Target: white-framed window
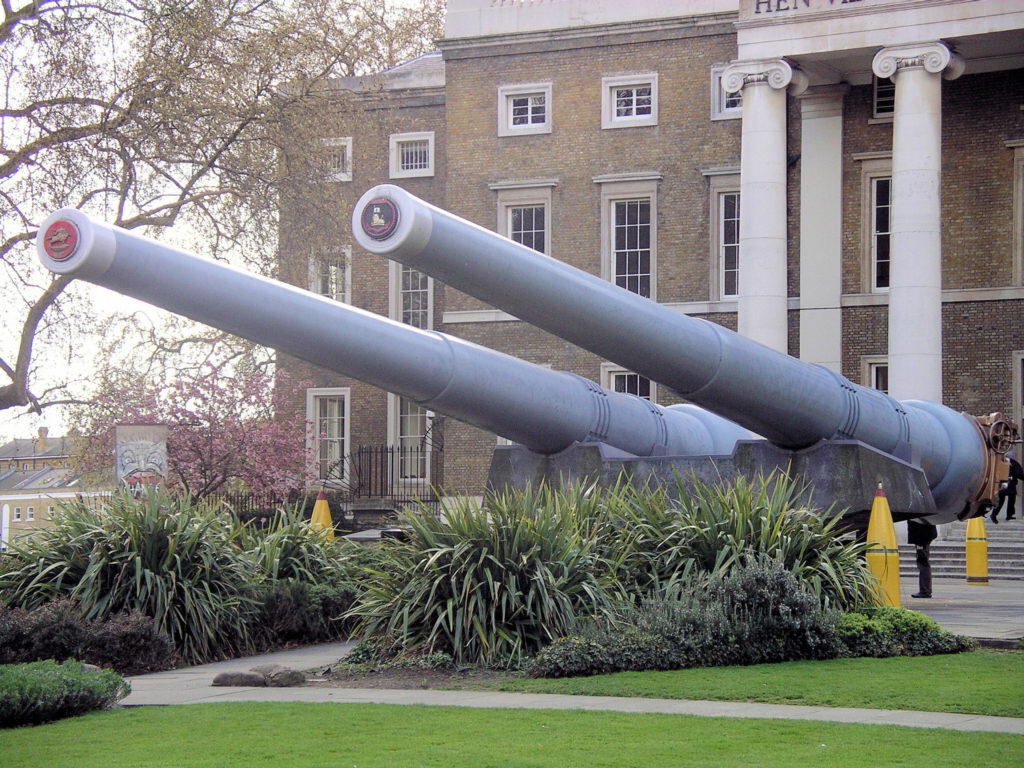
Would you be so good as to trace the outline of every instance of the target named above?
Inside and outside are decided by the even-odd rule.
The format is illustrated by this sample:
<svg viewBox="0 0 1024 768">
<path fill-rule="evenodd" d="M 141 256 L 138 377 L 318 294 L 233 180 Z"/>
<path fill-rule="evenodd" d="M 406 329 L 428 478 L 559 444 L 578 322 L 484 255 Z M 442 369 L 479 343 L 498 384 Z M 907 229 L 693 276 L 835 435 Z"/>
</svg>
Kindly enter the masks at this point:
<svg viewBox="0 0 1024 768">
<path fill-rule="evenodd" d="M 47 506 L 46 516 L 48 520 L 52 518 L 55 511 L 55 510 L 54 506 L 50 505 L 51 506 Z"/>
<path fill-rule="evenodd" d="M 326 180 L 336 182 L 352 182 L 352 137 L 324 138 L 324 144 L 326 148 Z"/>
<path fill-rule="evenodd" d="M 33 506 L 28 506 L 26 509 L 26 521 L 34 521 L 35 517 L 35 511 Z"/>
<path fill-rule="evenodd" d="M 610 129 L 643 126 L 653 126 L 658 124 L 658 72 L 602 77 L 602 129 Z"/>
<path fill-rule="evenodd" d="M 727 65 L 726 63 L 712 65 L 710 87 L 711 120 L 721 120 L 738 119 L 742 117 L 742 90 L 735 93 L 727 93 L 722 86 L 722 75 Z"/>
<path fill-rule="evenodd" d="M 426 177 L 434 175 L 434 131 L 396 134 L 392 134 L 389 139 L 390 178 L 401 178 Z"/>
<path fill-rule="evenodd" d="M 621 288 L 645 297 L 651 297 L 652 259 L 652 237 L 653 223 L 651 215 L 651 200 L 645 196 L 611 201 L 612 251 L 612 281 Z"/>
<path fill-rule="evenodd" d="M 656 385 L 648 378 L 609 363 L 602 363 L 601 368 L 601 385 L 606 389 L 621 393 L 631 394 L 652 402 L 656 402 Z"/>
<path fill-rule="evenodd" d="M 705 172 L 709 179 L 709 220 L 711 265 L 710 298 L 714 301 L 735 299 L 739 292 L 740 174 L 733 168 Z"/>
<path fill-rule="evenodd" d="M 516 183 L 511 182 L 490 186 L 498 192 L 496 232 L 519 243 L 545 254 L 550 254 L 550 234 L 552 188 L 556 182 L 552 180 Z"/>
<path fill-rule="evenodd" d="M 886 356 L 870 355 L 861 357 L 861 373 L 863 385 L 888 393 L 889 389 L 889 384 L 888 379 L 889 371 L 888 360 Z"/>
<path fill-rule="evenodd" d="M 311 292 L 344 303 L 351 303 L 351 245 L 347 245 L 335 248 L 321 248 L 309 256 L 309 288 Z"/>
<path fill-rule="evenodd" d="M 546 252 L 546 207 L 542 204 L 527 204 L 507 207 L 508 223 L 508 237 L 514 241 L 542 253 Z"/>
<path fill-rule="evenodd" d="M 625 289 L 651 299 L 656 299 L 657 215 L 657 180 L 643 180 L 602 183 L 602 270 L 604 278 Z"/>
<path fill-rule="evenodd" d="M 306 392 L 306 407 L 307 421 L 311 426 L 309 456 L 315 470 L 315 476 L 327 485 L 343 483 L 347 478 L 347 453 L 349 442 L 350 404 L 350 390 L 346 388 L 308 388 Z"/>
<path fill-rule="evenodd" d="M 423 272 L 391 261 L 389 277 L 390 286 L 389 313 L 391 318 L 411 326 L 424 329 L 433 328 L 433 280 Z"/>
<path fill-rule="evenodd" d="M 891 212 L 891 176 L 873 176 L 870 180 L 870 214 L 871 286 L 872 292 L 884 292 L 888 290 L 890 282 Z"/>
<path fill-rule="evenodd" d="M 388 395 L 389 409 L 388 415 L 390 442 L 397 450 L 393 458 L 392 470 L 395 481 L 427 481 L 430 477 L 431 448 L 429 434 L 433 413 L 416 403 L 396 395 Z"/>
<path fill-rule="evenodd" d="M 869 293 L 886 293 L 889 287 L 890 271 L 891 219 L 891 157 L 886 155 L 863 160 L 861 170 L 861 242 L 863 290 Z"/>
<path fill-rule="evenodd" d="M 498 136 L 512 136 L 551 133 L 552 127 L 552 84 L 548 82 L 528 84 L 500 86 L 498 90 Z"/>
<path fill-rule="evenodd" d="M 13 520 L 18 521 L 22 520 L 22 508 L 16 505 L 13 509 Z"/>
<path fill-rule="evenodd" d="M 873 108 L 872 117 L 877 120 L 891 120 L 894 114 L 895 100 L 895 82 L 890 78 L 880 78 L 873 76 L 872 81 L 873 95 L 872 102 Z"/>
</svg>

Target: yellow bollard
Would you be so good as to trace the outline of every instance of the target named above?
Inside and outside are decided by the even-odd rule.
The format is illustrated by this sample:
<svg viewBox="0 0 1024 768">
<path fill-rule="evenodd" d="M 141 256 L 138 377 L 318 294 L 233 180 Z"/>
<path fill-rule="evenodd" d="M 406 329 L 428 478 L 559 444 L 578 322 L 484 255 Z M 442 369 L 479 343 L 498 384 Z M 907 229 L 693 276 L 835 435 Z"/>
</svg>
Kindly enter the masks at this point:
<svg viewBox="0 0 1024 768">
<path fill-rule="evenodd" d="M 325 491 L 321 490 L 319 493 L 314 506 L 311 519 L 311 527 L 326 529 L 328 538 L 333 540 L 334 536 L 334 528 Z"/>
<path fill-rule="evenodd" d="M 888 503 L 880 483 L 871 507 L 867 536 L 868 547 L 866 553 L 867 566 L 877 581 L 878 600 L 882 605 L 900 607 L 899 557 L 894 526 Z"/>
<path fill-rule="evenodd" d="M 975 517 L 968 521 L 965 544 L 966 552 L 966 580 L 969 585 L 988 585 L 987 556 L 987 539 L 983 517 Z"/>
</svg>

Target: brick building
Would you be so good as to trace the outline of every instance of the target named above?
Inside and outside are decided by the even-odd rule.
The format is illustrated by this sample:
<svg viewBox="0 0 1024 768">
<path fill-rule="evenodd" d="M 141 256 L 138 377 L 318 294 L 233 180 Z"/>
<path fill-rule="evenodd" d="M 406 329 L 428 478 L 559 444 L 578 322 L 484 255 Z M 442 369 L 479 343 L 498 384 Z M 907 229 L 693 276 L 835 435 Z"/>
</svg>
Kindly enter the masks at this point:
<svg viewBox="0 0 1024 768">
<path fill-rule="evenodd" d="M 887 389 L 898 399 L 924 398 L 975 414 L 1000 410 L 1022 423 L 1024 401 L 1024 8 L 1009 0 L 956 3 L 891 0 L 834 3 L 827 0 L 689 1 L 552 0 L 542 3 L 451 0 L 440 50 L 368 81 L 339 83 L 356 94 L 347 121 L 324 138 L 338 149 L 336 175 L 327 183 L 343 207 L 334 251 L 304 252 L 300 239 L 286 240 L 282 272 L 288 279 L 397 320 L 434 329 L 667 404 L 678 400 L 671 392 L 463 294 L 352 248 L 347 216 L 358 197 L 374 183 L 390 182 L 471 220 L 686 314 L 707 318 L 859 382 Z M 400 476 L 477 494 L 481 489 L 496 437 L 353 380 L 284 362 L 317 383 L 306 395 L 306 415 L 316 425 L 309 449 L 338 482 L 348 482 L 342 457 L 361 444 L 399 446 Z M 302 229 L 297 218 L 284 231 Z"/>
</svg>

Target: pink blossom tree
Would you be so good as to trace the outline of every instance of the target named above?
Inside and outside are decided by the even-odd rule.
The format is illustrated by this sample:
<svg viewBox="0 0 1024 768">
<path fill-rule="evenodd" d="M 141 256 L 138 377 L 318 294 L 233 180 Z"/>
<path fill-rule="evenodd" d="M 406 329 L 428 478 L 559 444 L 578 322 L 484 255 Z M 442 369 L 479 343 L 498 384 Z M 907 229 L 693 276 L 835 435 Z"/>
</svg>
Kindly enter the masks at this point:
<svg viewBox="0 0 1024 768">
<path fill-rule="evenodd" d="M 307 463 L 305 448 L 308 426 L 294 412 L 292 392 L 307 385 L 293 382 L 285 371 L 274 374 L 246 359 L 207 360 L 196 370 L 180 371 L 174 379 L 164 384 L 130 372 L 108 372 L 92 401 L 78 412 L 79 430 L 85 443 L 81 457 L 81 468 L 94 476 L 109 476 L 114 463 L 114 428 L 118 424 L 166 424 L 168 428 L 167 449 L 168 486 L 199 499 L 217 492 L 244 491 L 281 498 L 308 485 L 314 468 Z"/>
</svg>

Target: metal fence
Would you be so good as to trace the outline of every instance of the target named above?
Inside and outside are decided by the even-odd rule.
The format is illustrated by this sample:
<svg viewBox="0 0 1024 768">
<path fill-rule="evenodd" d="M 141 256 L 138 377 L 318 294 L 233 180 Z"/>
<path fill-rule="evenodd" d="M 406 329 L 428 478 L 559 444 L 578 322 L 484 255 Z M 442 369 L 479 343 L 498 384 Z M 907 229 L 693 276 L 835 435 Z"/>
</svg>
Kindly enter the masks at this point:
<svg viewBox="0 0 1024 768">
<path fill-rule="evenodd" d="M 439 490 L 443 477 L 442 450 L 435 448 L 401 448 L 390 446 L 359 446 L 341 460 L 326 469 L 320 481 L 333 506 L 340 505 L 347 509 L 393 509 L 405 506 L 425 506 L 436 514 L 439 507 Z M 282 506 L 307 506 L 320 488 L 314 484 L 312 493 L 296 493 L 286 498 L 242 492 L 215 493 L 209 500 L 227 503 L 239 518 L 246 519 L 269 515 Z"/>
</svg>

